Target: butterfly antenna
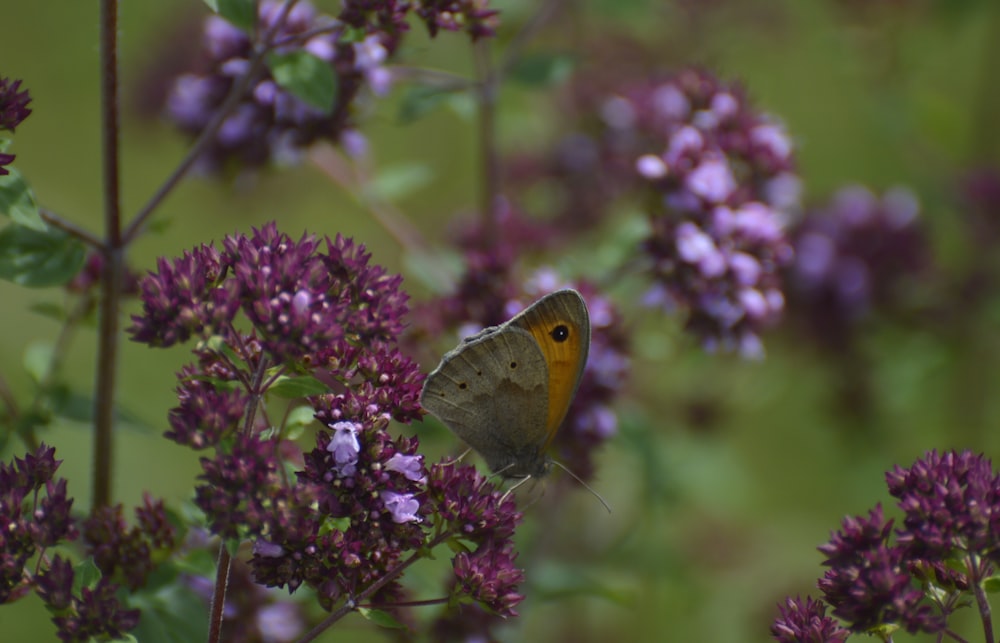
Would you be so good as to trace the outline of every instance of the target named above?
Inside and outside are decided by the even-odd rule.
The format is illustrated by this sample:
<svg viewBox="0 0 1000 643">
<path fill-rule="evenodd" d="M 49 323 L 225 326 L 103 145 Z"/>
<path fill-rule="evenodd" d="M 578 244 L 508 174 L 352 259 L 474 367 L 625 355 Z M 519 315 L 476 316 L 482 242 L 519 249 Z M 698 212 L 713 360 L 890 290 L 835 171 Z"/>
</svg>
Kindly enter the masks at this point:
<svg viewBox="0 0 1000 643">
<path fill-rule="evenodd" d="M 610 505 L 605 501 L 603 497 L 599 494 L 583 480 L 567 467 L 559 462 L 554 460 L 549 460 L 552 464 L 556 465 L 567 473 L 581 485 L 597 498 L 600 503 L 602 504 L 610 515 L 612 512 Z"/>
</svg>

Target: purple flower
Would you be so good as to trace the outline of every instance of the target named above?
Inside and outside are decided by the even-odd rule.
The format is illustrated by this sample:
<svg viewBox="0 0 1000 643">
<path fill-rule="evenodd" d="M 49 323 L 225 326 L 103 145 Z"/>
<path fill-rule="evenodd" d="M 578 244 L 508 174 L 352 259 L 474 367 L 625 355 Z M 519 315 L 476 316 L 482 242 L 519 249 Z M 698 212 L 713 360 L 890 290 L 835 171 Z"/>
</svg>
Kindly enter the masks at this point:
<svg viewBox="0 0 1000 643">
<path fill-rule="evenodd" d="M 391 514 L 393 521 L 397 523 L 420 522 L 421 518 L 417 513 L 420 507 L 420 503 L 415 497 L 413 493 L 399 493 L 387 490 L 381 492 L 381 498 L 385 505 L 387 511 Z"/>
<path fill-rule="evenodd" d="M 826 605 L 821 601 L 808 597 L 804 600 L 796 596 L 796 599 L 787 598 L 784 605 L 779 605 L 780 614 L 771 627 L 771 632 L 775 639 L 781 643 L 842 643 L 847 640 L 850 632 L 842 627 L 833 619 L 826 615 Z"/>
<path fill-rule="evenodd" d="M 904 547 L 888 544 L 893 521 L 883 519 L 882 509 L 879 505 L 866 517 L 849 517 L 844 519 L 842 530 L 833 534 L 830 542 L 818 548 L 827 557 L 823 564 L 829 568 L 818 584 L 826 600 L 833 608 L 833 614 L 847 622 L 852 630 L 862 632 L 884 623 L 895 623 L 912 633 L 919 631 L 938 632 L 944 625 L 943 619 L 931 613 L 931 606 L 924 603 L 924 594 L 919 585 L 909 572 Z"/>
<path fill-rule="evenodd" d="M 654 283 L 644 300 L 649 304 L 686 312 L 688 329 L 700 337 L 706 349 L 738 350 L 744 357 L 757 358 L 764 354 L 759 332 L 779 319 L 784 303 L 780 270 L 793 256 L 783 232 L 783 221 L 797 203 L 791 143 L 781 126 L 752 110 L 742 91 L 703 72 L 687 69 L 661 83 L 630 88 L 614 99 L 626 105 L 630 118 L 606 123 L 624 143 L 621 153 L 634 153 L 636 177 L 646 181 L 652 232 L 644 247 L 652 258 Z"/>
<path fill-rule="evenodd" d="M 890 493 L 898 499 L 899 506 L 904 512 L 903 529 L 898 530 L 898 541 L 910 557 L 934 563 L 950 561 L 954 556 L 982 557 L 995 561 L 1000 560 L 1000 477 L 994 472 L 990 459 L 970 451 L 941 453 L 933 450 L 906 469 L 897 466 L 885 475 Z"/>
<path fill-rule="evenodd" d="M 327 63 L 336 77 L 336 103 L 324 109 L 305 103 L 279 85 L 265 66 L 258 69 L 240 103 L 226 118 L 213 141 L 199 160 L 199 170 L 208 173 L 222 172 L 236 164 L 255 167 L 270 162 L 286 163 L 298 161 L 304 148 L 321 139 L 336 142 L 350 123 L 350 108 L 365 80 L 378 83 L 377 91 L 386 88 L 380 63 L 398 47 L 398 33 L 405 27 L 394 22 L 385 24 L 365 24 L 365 48 L 359 51 L 352 40 L 357 34 L 349 30 L 346 22 L 337 22 L 331 17 L 319 15 L 310 3 L 304 1 L 296 4 L 273 33 L 273 42 L 280 43 L 276 50 L 281 56 L 304 51 Z M 214 14 L 205 20 L 203 31 L 201 72 L 182 74 L 175 79 L 165 106 L 168 117 L 184 132 L 196 137 L 210 121 L 235 82 L 247 72 L 255 44 L 248 35 Z M 258 33 L 270 33 L 283 14 L 283 2 L 268 0 L 260 4 Z M 321 31 L 307 38 L 303 34 L 317 30 Z"/>
<path fill-rule="evenodd" d="M 43 575 L 44 595 L 52 599 L 61 608 L 51 620 L 56 624 L 58 637 L 65 642 L 87 641 L 94 639 L 120 639 L 138 625 L 140 613 L 138 609 L 127 610 L 116 595 L 118 586 L 101 577 L 92 587 L 82 587 L 77 595 L 71 594 L 74 574 L 70 564 L 57 557 L 48 573 Z"/>
<path fill-rule="evenodd" d="M 423 456 L 417 455 L 412 456 L 396 453 L 386 463 L 385 468 L 390 471 L 394 471 L 403 474 L 408 480 L 422 484 L 426 482 L 425 470 L 423 464 Z"/>
<path fill-rule="evenodd" d="M 24 459 L 15 458 L 13 464 L 0 464 L 0 522 L 3 526 L 0 554 L 0 602 L 6 602 L 20 597 L 30 589 L 25 583 L 26 565 L 40 551 L 77 538 L 78 533 L 71 516 L 73 500 L 67 496 L 67 480 L 53 477 L 61 462 L 54 459 L 54 449 L 43 444 L 32 454 L 27 454 Z"/>
<path fill-rule="evenodd" d="M 482 544 L 473 552 L 461 552 L 453 560 L 453 566 L 457 582 L 456 589 L 502 617 L 518 616 L 514 608 L 525 598 L 517 591 L 524 578 L 524 571 L 514 566 L 514 561 L 517 556 L 510 542 L 496 543 L 489 541 Z"/>
<path fill-rule="evenodd" d="M 465 30 L 473 41 L 483 37 L 490 37 L 495 34 L 495 30 L 499 23 L 498 15 L 499 11 L 485 8 L 488 4 L 487 0 L 429 0 L 417 4 L 416 13 L 424 22 L 431 36 L 435 36 L 440 29 L 451 31 Z"/>
<path fill-rule="evenodd" d="M 830 204 L 807 215 L 791 233 L 795 247 L 795 260 L 788 270 L 792 309 L 802 316 L 816 336 L 824 343 L 838 349 L 850 338 L 853 328 L 874 310 L 891 311 L 899 307 L 906 283 L 918 278 L 930 265 L 930 245 L 917 216 L 920 205 L 907 189 L 895 188 L 878 197 L 865 187 L 850 186 L 837 191 Z"/>
<path fill-rule="evenodd" d="M 349 422 L 337 422 L 332 425 L 333 433 L 332 437 L 325 449 L 332 454 L 334 463 L 332 468 L 340 478 L 351 477 L 355 474 L 360 445 L 357 436 L 358 431 L 362 428 L 360 424 Z"/>
<path fill-rule="evenodd" d="M 472 466 L 455 464 L 435 464 L 430 469 L 427 486 L 428 500 L 432 514 L 441 519 L 450 531 L 474 543 L 481 543 L 493 540 L 498 542 L 510 538 L 523 516 L 517 510 L 513 498 L 506 498 L 501 501 L 501 493 Z"/>
<path fill-rule="evenodd" d="M 31 110 L 27 107 L 31 100 L 28 90 L 18 91 L 22 82 L 21 80 L 13 80 L 8 77 L 0 77 L 0 130 L 7 130 L 13 133 L 19 124 L 31 114 Z M 0 159 L 0 165 L 4 165 L 4 161 Z"/>
</svg>

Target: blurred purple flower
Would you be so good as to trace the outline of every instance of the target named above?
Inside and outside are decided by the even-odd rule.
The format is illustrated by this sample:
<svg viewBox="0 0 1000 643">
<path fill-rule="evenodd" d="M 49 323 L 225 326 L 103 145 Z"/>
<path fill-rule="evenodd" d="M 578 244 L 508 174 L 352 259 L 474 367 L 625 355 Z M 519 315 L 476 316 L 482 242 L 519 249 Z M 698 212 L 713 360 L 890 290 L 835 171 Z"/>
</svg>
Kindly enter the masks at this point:
<svg viewBox="0 0 1000 643">
<path fill-rule="evenodd" d="M 700 337 L 706 349 L 738 350 L 744 357 L 757 358 L 764 355 L 759 333 L 779 318 L 785 305 L 780 270 L 791 260 L 792 252 L 783 232 L 784 220 L 799 200 L 791 142 L 781 126 L 753 110 L 739 87 L 722 83 L 704 71 L 685 70 L 660 83 L 634 86 L 607 100 L 602 111 L 607 128 L 622 142 L 620 154 L 633 154 L 634 172 L 646 182 L 652 233 L 643 246 L 652 259 L 654 284 L 645 297 L 645 304 L 686 313 L 688 329 Z"/>
<path fill-rule="evenodd" d="M 818 338 L 837 348 L 847 340 L 855 324 L 874 310 L 891 310 L 903 300 L 903 288 L 909 280 L 916 279 L 930 264 L 930 246 L 918 219 L 919 204 L 911 192 L 903 188 L 890 189 L 880 198 L 862 186 L 849 186 L 838 191 L 828 206 L 811 213 L 800 221 L 792 232 L 795 248 L 795 261 L 788 269 L 792 308 L 805 317 Z"/>
<path fill-rule="evenodd" d="M 464 594 L 503 617 L 518 616 L 514 608 L 525 598 L 517 590 L 524 579 L 524 572 L 513 565 L 517 555 L 514 551 L 512 542 L 506 541 L 501 544 L 490 542 L 484 543 L 474 552 L 461 552 L 452 560 L 457 582 L 457 588 Z"/>
</svg>

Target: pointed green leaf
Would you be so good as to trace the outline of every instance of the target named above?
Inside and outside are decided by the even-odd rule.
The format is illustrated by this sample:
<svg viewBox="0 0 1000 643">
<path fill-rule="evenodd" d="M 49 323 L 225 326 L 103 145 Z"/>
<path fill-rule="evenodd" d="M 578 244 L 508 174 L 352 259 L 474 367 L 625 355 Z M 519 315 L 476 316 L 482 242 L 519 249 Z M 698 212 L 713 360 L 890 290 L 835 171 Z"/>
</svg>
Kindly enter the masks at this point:
<svg viewBox="0 0 1000 643">
<path fill-rule="evenodd" d="M 365 193 L 369 198 L 376 197 L 391 202 L 405 197 L 428 184 L 433 179 L 433 174 L 428 166 L 423 163 L 415 162 L 394 165 L 383 168 L 365 188 Z"/>
<path fill-rule="evenodd" d="M 296 376 L 298 377 L 280 376 L 277 381 L 268 388 L 268 391 L 276 396 L 288 399 L 292 399 L 315 395 L 321 395 L 330 391 L 329 386 L 311 376 Z"/>
<path fill-rule="evenodd" d="M 331 113 L 337 97 L 337 78 L 330 64 L 309 52 L 300 50 L 285 54 L 272 53 L 267 56 L 267 63 L 277 83 L 303 101 L 327 114 Z"/>
<path fill-rule="evenodd" d="M 402 124 L 409 124 L 414 122 L 440 106 L 447 101 L 454 90 L 428 86 L 411 86 L 403 91 L 400 103 L 398 118 Z"/>
<path fill-rule="evenodd" d="M 41 382 L 47 372 L 52 361 L 53 351 L 53 344 L 42 341 L 35 341 L 28 344 L 24 352 L 23 361 L 23 365 L 26 371 L 31 377 L 33 381 L 37 384 Z"/>
<path fill-rule="evenodd" d="M 523 85 L 542 88 L 556 85 L 564 81 L 572 74 L 576 61 L 574 57 L 563 54 L 543 53 L 523 56 L 512 67 L 510 73 L 510 79 Z"/>
<path fill-rule="evenodd" d="M 1000 577 L 995 575 L 987 578 L 983 580 L 982 585 L 985 591 L 989 593 L 996 593 L 1000 592 Z"/>
<path fill-rule="evenodd" d="M 359 607 L 357 610 L 363 617 L 381 627 L 396 629 L 405 629 L 406 626 L 401 623 L 388 612 L 378 609 Z"/>
<path fill-rule="evenodd" d="M 16 168 L 8 167 L 9 175 L 0 176 L 0 214 L 8 216 L 16 223 L 37 231 L 45 231 L 48 227 L 41 218 L 35 197 L 32 190 L 21 174 Z"/>
<path fill-rule="evenodd" d="M 251 32 L 254 27 L 256 21 L 256 17 L 254 12 L 256 7 L 254 0 L 210 0 L 216 5 L 215 9 L 218 14 L 234 25 L 247 32 Z"/>
<path fill-rule="evenodd" d="M 0 277 L 26 287 L 45 287 L 62 285 L 74 277 L 80 270 L 84 263 L 86 252 L 84 245 L 61 230 L 53 229 L 41 231 L 15 224 L 0 230 Z"/>
<path fill-rule="evenodd" d="M 60 322 L 66 321 L 67 316 L 66 309 L 60 304 L 52 302 L 39 302 L 30 305 L 29 310 L 44 317 Z"/>
<path fill-rule="evenodd" d="M 84 588 L 93 589 L 101 578 L 102 576 L 101 572 L 94 562 L 91 556 L 74 566 L 73 594 L 80 595 L 80 590 Z"/>
</svg>

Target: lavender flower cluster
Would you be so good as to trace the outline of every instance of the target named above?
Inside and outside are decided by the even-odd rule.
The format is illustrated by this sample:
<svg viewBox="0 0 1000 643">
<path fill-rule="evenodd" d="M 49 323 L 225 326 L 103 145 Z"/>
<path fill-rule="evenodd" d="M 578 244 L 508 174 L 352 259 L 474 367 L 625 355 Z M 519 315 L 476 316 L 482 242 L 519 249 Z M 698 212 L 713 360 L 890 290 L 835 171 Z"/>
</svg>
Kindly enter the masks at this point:
<svg viewBox="0 0 1000 643">
<path fill-rule="evenodd" d="M 211 533 L 226 539 L 251 539 L 254 548 L 249 564 L 255 583 L 294 591 L 306 583 L 327 610 L 368 601 L 391 606 L 403 593 L 398 577 L 407 566 L 445 540 L 464 551 L 455 557 L 453 595 L 477 601 L 502 616 L 514 615 L 523 573 L 515 567 L 510 537 L 520 517 L 512 501 L 501 501 L 500 493 L 469 466 L 445 465 L 425 466 L 416 438 L 392 437 L 387 429 L 391 420 L 407 423 L 422 416 L 418 401 L 423 374 L 397 347 L 407 308 L 400 277 L 372 264 L 364 247 L 342 237 L 321 242 L 308 234 L 295 241 L 270 224 L 248 236 L 228 236 L 219 248 L 204 245 L 173 261 L 162 260 L 141 285 L 144 311 L 133 318 L 132 338 L 153 346 L 168 346 L 197 336 L 196 362 L 181 369 L 178 388 L 179 405 L 171 411 L 168 438 L 199 450 L 215 450 L 204 458 L 194 502 L 205 512 Z M 312 449 L 302 454 L 283 434 L 282 424 L 271 419 L 267 400 L 274 396 L 303 397 L 321 426 Z"/>
<path fill-rule="evenodd" d="M 346 0 L 338 17 L 320 15 L 307 0 L 289 4 L 281 0 L 266 0 L 260 3 L 256 33 L 266 35 L 275 55 L 284 56 L 306 53 L 329 67 L 335 77 L 333 104 L 326 107 L 308 103 L 291 92 L 267 67 L 251 70 L 251 60 L 260 45 L 247 33 L 216 14 L 205 20 L 202 38 L 203 57 L 197 70 L 182 74 L 174 80 L 165 105 L 166 117 L 183 131 L 195 137 L 207 127 L 233 87 L 248 73 L 253 73 L 242 96 L 198 159 L 197 168 L 203 173 L 216 173 L 232 167 L 255 167 L 271 162 L 288 164 L 297 161 L 308 146 L 320 140 L 339 141 L 352 148 L 360 136 L 352 127 L 352 105 L 365 85 L 378 97 L 388 92 L 392 76 L 384 64 L 399 47 L 403 34 L 408 30 L 407 15 L 414 10 L 433 36 L 441 29 L 452 31 L 465 29 L 473 40 L 493 35 L 498 11 L 487 9 L 484 1 L 434 2 L 369 2 L 365 0 Z"/>
<path fill-rule="evenodd" d="M 905 299 L 905 285 L 929 266 L 931 253 L 929 242 L 919 220 L 919 202 L 911 192 L 903 188 L 889 189 L 881 198 L 863 186 L 849 186 L 838 191 L 827 206 L 810 213 L 796 224 L 791 233 L 795 249 L 795 260 L 787 270 L 791 307 L 802 316 L 819 338 L 835 347 L 841 346 L 855 325 L 875 309 L 888 311 Z"/>
<path fill-rule="evenodd" d="M 735 349 L 748 358 L 762 356 L 761 330 L 779 317 L 784 306 L 780 269 L 792 259 L 792 250 L 783 231 L 785 217 L 798 203 L 798 181 L 793 172 L 793 146 L 780 124 L 752 109 L 742 90 L 700 71 L 688 69 L 663 82 L 632 88 L 606 101 L 601 113 L 617 138 L 633 142 L 624 149 L 646 149 L 635 161 L 635 171 L 647 181 L 651 234 L 644 246 L 652 261 L 655 284 L 646 295 L 646 303 L 671 310 L 679 307 L 687 311 L 687 327 L 699 336 L 707 349 Z"/>
<path fill-rule="evenodd" d="M 976 605 L 985 624 L 991 621 L 984 583 L 991 577 L 1000 558 L 1000 477 L 988 458 L 968 451 L 939 453 L 933 450 L 907 468 L 897 466 L 886 474 L 888 488 L 904 518 L 897 528 L 878 505 L 866 516 L 847 517 L 828 543 L 820 547 L 827 570 L 818 583 L 824 599 L 787 599 L 770 631 L 781 643 L 843 642 L 850 633 L 869 633 L 901 628 L 910 633 L 944 631 L 949 617 L 961 607 Z"/>
<path fill-rule="evenodd" d="M 0 76 L 0 131 L 7 131 L 14 133 L 18 125 L 31 114 L 31 110 L 27 107 L 31 100 L 28 90 L 19 91 L 22 81 Z M 6 153 L 5 149 L 0 146 L 0 176 L 9 175 L 9 171 L 4 166 L 8 165 L 14 161 L 15 155 Z"/>
</svg>

